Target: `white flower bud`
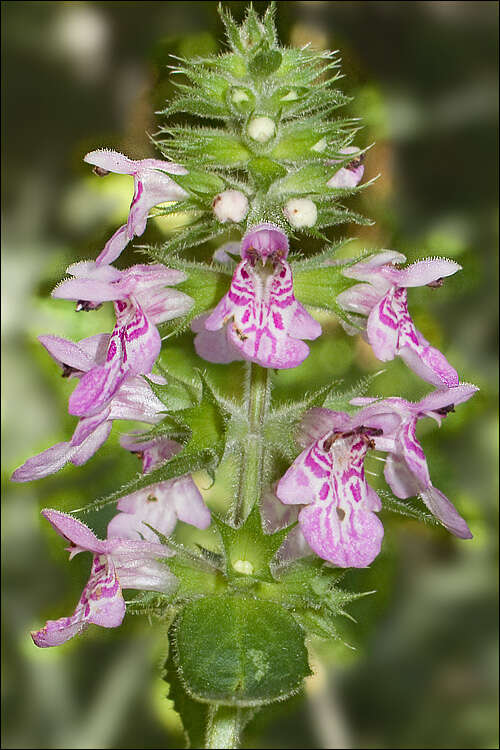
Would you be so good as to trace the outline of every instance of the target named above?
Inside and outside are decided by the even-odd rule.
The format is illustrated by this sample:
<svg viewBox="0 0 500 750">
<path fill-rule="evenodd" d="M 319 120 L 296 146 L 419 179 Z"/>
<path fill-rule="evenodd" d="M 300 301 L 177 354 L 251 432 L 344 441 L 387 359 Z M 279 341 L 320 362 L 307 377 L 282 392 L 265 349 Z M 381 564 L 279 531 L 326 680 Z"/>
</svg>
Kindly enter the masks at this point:
<svg viewBox="0 0 500 750">
<path fill-rule="evenodd" d="M 212 205 L 213 210 L 216 217 L 221 223 L 232 222 L 239 222 L 243 220 L 247 214 L 249 206 L 247 197 L 242 192 L 235 190 L 227 190 L 217 195 L 214 199 Z"/>
<path fill-rule="evenodd" d="M 327 141 L 325 137 L 321 139 L 311 147 L 311 150 L 321 153 L 322 152 L 326 149 L 327 145 Z"/>
<path fill-rule="evenodd" d="M 248 575 L 252 575 L 254 571 L 254 568 L 250 561 L 244 560 L 239 559 L 234 562 L 233 566 L 236 571 L 242 574 Z"/>
<path fill-rule="evenodd" d="M 255 117 L 250 121 L 247 130 L 248 134 L 252 139 L 261 143 L 267 142 L 275 133 L 275 123 L 271 118 L 263 116 Z"/>
<path fill-rule="evenodd" d="M 291 226 L 295 228 L 313 227 L 317 220 L 317 208 L 314 202 L 309 199 L 292 199 L 287 202 L 284 207 L 283 212 Z"/>
<path fill-rule="evenodd" d="M 245 101 L 249 101 L 251 99 L 250 98 L 244 89 L 235 89 L 232 94 L 231 97 L 233 103 L 237 104 Z"/>
<path fill-rule="evenodd" d="M 298 96 L 297 92 L 293 89 L 291 89 L 285 96 L 281 97 L 281 101 L 285 101 L 285 102 L 298 100 Z"/>
</svg>

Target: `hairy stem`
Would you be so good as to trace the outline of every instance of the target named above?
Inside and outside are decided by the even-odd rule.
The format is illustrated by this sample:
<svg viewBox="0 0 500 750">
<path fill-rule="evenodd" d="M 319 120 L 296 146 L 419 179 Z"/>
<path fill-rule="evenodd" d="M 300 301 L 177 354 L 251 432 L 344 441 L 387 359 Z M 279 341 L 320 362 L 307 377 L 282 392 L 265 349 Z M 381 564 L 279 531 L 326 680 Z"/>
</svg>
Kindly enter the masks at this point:
<svg viewBox="0 0 500 750">
<path fill-rule="evenodd" d="M 209 714 L 205 748 L 228 749 L 239 748 L 239 742 L 242 725 L 242 710 L 236 707 L 224 706 L 211 706 Z"/>
<path fill-rule="evenodd" d="M 262 485 L 262 475 L 264 452 L 262 430 L 269 406 L 270 396 L 270 387 L 269 370 L 253 363 L 246 363 L 246 370 L 245 399 L 248 406 L 248 431 L 241 463 L 240 478 L 233 519 L 236 527 L 244 520 L 260 497 Z"/>
</svg>

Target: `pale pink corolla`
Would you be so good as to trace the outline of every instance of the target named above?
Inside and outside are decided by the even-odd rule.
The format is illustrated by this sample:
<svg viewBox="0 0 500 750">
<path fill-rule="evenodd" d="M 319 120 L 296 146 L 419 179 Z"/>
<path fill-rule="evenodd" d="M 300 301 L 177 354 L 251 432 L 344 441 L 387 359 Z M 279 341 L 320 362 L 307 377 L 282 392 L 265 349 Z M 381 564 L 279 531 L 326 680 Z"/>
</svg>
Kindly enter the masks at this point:
<svg viewBox="0 0 500 750">
<path fill-rule="evenodd" d="M 274 224 L 260 224 L 248 232 L 243 238 L 240 249 L 242 260 L 235 269 L 229 291 L 211 313 L 195 320 L 191 326 L 197 334 L 195 338 L 195 347 L 198 354 L 208 361 L 225 363 L 240 359 L 251 361 L 265 367 L 284 369 L 299 366 L 309 354 L 309 348 L 302 339 L 316 339 L 321 333 L 321 327 L 294 297 L 291 267 L 286 260 L 288 253 L 288 239 L 282 230 Z"/>
<path fill-rule="evenodd" d="M 166 285 L 176 284 L 185 280 L 186 276 L 183 272 L 166 268 L 163 264 L 137 265 L 121 271 L 109 265 L 100 265 L 87 261 L 74 264 L 66 270 L 74 277 L 60 283 L 51 294 L 56 298 L 84 301 L 94 306 L 106 301 L 113 301 L 116 315 L 116 325 L 110 337 L 105 359 L 102 364 L 94 367 L 83 376 L 69 400 L 69 412 L 77 416 L 90 416 L 100 411 L 110 400 L 127 377 L 150 373 L 161 349 L 161 340 L 156 325 L 188 312 L 193 303 L 189 296 L 175 289 L 165 289 Z"/>
<path fill-rule="evenodd" d="M 188 194 L 165 173 L 182 175 L 187 174 L 187 170 L 180 165 L 168 161 L 149 158 L 140 160 L 132 160 L 118 152 L 106 149 L 100 149 L 89 153 L 84 157 L 84 161 L 94 166 L 94 172 L 101 177 L 113 172 L 113 173 L 130 175 L 134 177 L 134 195 L 130 206 L 129 215 L 127 223 L 118 229 L 106 244 L 96 261 L 98 265 L 111 263 L 118 258 L 129 242 L 135 236 L 140 236 L 144 233 L 149 212 L 151 208 L 164 202 L 184 200 Z"/>
<path fill-rule="evenodd" d="M 131 420 L 153 424 L 161 421 L 164 405 L 155 395 L 147 382 L 141 376 L 126 378 L 106 406 L 94 415 L 80 419 L 70 441 L 59 443 L 29 459 L 13 473 L 12 480 L 23 482 L 42 478 L 58 471 L 68 462 L 78 466 L 84 464 L 92 457 L 108 438 L 114 420 Z M 102 365 L 105 360 L 110 338 L 108 334 L 101 334 L 81 340 L 77 343 L 51 335 L 41 336 L 39 339 L 48 352 L 63 369 L 63 375 L 80 378 L 93 369 Z M 150 374 L 149 379 L 164 383 L 163 378 Z"/>
<path fill-rule="evenodd" d="M 399 268 L 395 265 L 405 261 L 405 256 L 395 252 L 385 251 L 366 261 L 361 261 L 344 270 L 344 275 L 362 282 L 339 294 L 336 301 L 347 311 L 367 316 L 365 335 L 379 361 L 388 361 L 400 356 L 419 377 L 441 389 L 458 386 L 459 381 L 458 374 L 439 350 L 432 346 L 415 327 L 408 311 L 407 288 L 427 285 L 433 287 L 440 286 L 444 278 L 457 272 L 461 267 L 455 262 L 447 259 L 437 258 L 419 261 L 405 268 Z M 350 326 L 345 329 L 352 334 L 357 330 Z"/>
<path fill-rule="evenodd" d="M 84 589 L 74 612 L 71 616 L 48 621 L 43 628 L 31 634 L 35 644 L 40 647 L 48 647 L 60 645 L 93 624 L 108 628 L 120 626 L 126 609 L 122 588 L 156 591 L 169 594 L 175 587 L 176 579 L 165 564 L 158 560 L 173 555 L 172 551 L 164 545 L 131 538 L 126 535 L 101 540 L 83 523 L 70 515 L 46 508 L 42 513 L 60 535 L 69 542 L 70 558 L 83 551 L 90 551 L 93 556 L 90 578 Z"/>
<path fill-rule="evenodd" d="M 379 553 L 384 532 L 382 524 L 375 513 L 382 508 L 378 494 L 365 482 L 364 461 L 368 448 L 373 447 L 372 436 L 378 431 L 363 427 L 348 432 L 336 432 L 333 428 L 311 444 L 301 453 L 278 483 L 276 489 L 277 496 L 283 503 L 303 505 L 298 517 L 301 532 L 310 548 L 320 557 L 340 567 L 367 567 Z"/>
<path fill-rule="evenodd" d="M 121 512 L 112 519 L 108 526 L 108 538 L 126 535 L 133 538 L 157 541 L 157 536 L 152 529 L 159 530 L 165 536 L 170 536 L 179 520 L 201 529 L 208 528 L 212 516 L 190 474 L 175 478 L 156 483 L 121 498 L 116 505 Z M 123 447 L 139 456 L 143 464 L 143 473 L 147 474 L 160 466 L 167 460 L 181 451 L 183 447 L 178 443 L 163 436 L 144 441 L 136 434 L 131 433 L 122 436 L 120 442 Z"/>
<path fill-rule="evenodd" d="M 388 453 L 385 463 L 384 475 L 387 482 L 396 496 L 402 499 L 419 495 L 433 515 L 454 535 L 463 539 L 470 539 L 472 535 L 467 524 L 444 494 L 432 484 L 424 452 L 416 434 L 417 423 L 422 418 L 431 417 L 441 424 L 441 420 L 454 410 L 455 406 L 468 400 L 479 389 L 471 384 L 461 384 L 445 391 L 441 390 L 435 391 L 416 403 L 400 398 L 390 398 L 376 401 L 371 399 L 354 399 L 351 403 L 365 407 L 354 417 L 354 423 L 370 424 L 375 420 L 394 420 L 393 426 L 388 425 L 383 434 L 374 438 L 375 448 Z"/>
<path fill-rule="evenodd" d="M 327 187 L 336 188 L 347 189 L 356 187 L 362 179 L 364 172 L 364 167 L 363 162 L 364 154 L 361 155 L 350 162 L 339 168 L 332 177 L 327 181 Z M 359 149 L 355 147 L 348 147 L 340 149 L 340 153 L 346 155 L 359 153 Z M 339 158 L 338 160 L 330 160 L 326 163 L 333 165 L 341 161 Z"/>
</svg>

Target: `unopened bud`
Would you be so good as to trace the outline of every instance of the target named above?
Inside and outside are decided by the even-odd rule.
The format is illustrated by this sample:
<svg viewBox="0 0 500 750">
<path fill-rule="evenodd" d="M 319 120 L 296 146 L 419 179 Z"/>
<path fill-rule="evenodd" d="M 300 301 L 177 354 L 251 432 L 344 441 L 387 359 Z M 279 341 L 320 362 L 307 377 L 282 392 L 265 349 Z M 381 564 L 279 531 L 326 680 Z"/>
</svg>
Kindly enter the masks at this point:
<svg viewBox="0 0 500 750">
<path fill-rule="evenodd" d="M 292 88 L 285 96 L 281 97 L 281 101 L 287 102 L 291 101 L 295 101 L 298 99 L 298 95 L 296 91 Z"/>
<path fill-rule="evenodd" d="M 325 137 L 323 137 L 316 143 L 311 147 L 311 151 L 312 150 L 319 153 L 323 152 L 326 149 L 327 145 L 327 141 Z"/>
<path fill-rule="evenodd" d="M 233 565 L 234 569 L 238 572 L 245 575 L 252 575 L 254 571 L 254 567 L 253 567 L 252 563 L 246 560 L 236 560 Z"/>
<path fill-rule="evenodd" d="M 283 212 L 289 223 L 295 228 L 313 227 L 317 220 L 317 208 L 315 204 L 312 200 L 303 198 L 305 199 L 292 199 L 287 202 L 284 207 Z"/>
<path fill-rule="evenodd" d="M 248 211 L 249 206 L 247 197 L 242 192 L 235 190 L 227 190 L 217 195 L 213 201 L 212 206 L 215 216 L 221 223 L 232 222 L 241 222 L 245 217 Z"/>
<path fill-rule="evenodd" d="M 249 124 L 247 131 L 250 138 L 261 143 L 264 143 L 274 136 L 276 127 L 274 122 L 271 118 L 263 116 L 252 118 Z"/>
</svg>

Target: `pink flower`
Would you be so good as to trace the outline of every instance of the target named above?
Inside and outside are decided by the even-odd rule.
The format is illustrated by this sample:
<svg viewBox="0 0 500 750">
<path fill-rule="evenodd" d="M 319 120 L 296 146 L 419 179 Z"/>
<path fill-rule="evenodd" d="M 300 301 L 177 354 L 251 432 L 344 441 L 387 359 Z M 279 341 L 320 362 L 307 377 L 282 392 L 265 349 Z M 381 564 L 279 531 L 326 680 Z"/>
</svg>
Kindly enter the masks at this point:
<svg viewBox="0 0 500 750">
<path fill-rule="evenodd" d="M 104 362 L 88 370 L 71 396 L 69 402 L 69 413 L 79 416 L 90 416 L 100 411 L 113 397 L 125 378 L 150 372 L 160 352 L 161 340 L 156 325 L 181 315 L 188 311 L 192 305 L 192 298 L 177 290 L 165 289 L 165 285 L 175 284 L 185 280 L 187 276 L 182 272 L 169 269 L 160 264 L 150 265 L 137 265 L 121 271 L 109 265 L 98 265 L 90 261 L 73 264 L 67 270 L 74 278 L 61 282 L 51 294 L 56 298 L 82 300 L 95 306 L 105 301 L 114 301 L 116 324 L 110 338 Z"/>
<path fill-rule="evenodd" d="M 356 285 L 338 295 L 337 301 L 345 310 L 367 316 L 365 335 L 377 358 L 382 361 L 388 361 L 399 355 L 411 369 L 423 379 L 441 389 L 457 386 L 459 382 L 458 375 L 441 352 L 432 346 L 415 327 L 408 311 L 407 300 L 407 288 L 427 285 L 433 287 L 440 286 L 444 278 L 457 272 L 461 267 L 454 261 L 438 258 L 419 261 L 402 270 L 394 265 L 405 260 L 405 256 L 387 250 L 366 261 L 361 261 L 343 271 L 345 276 L 365 282 Z M 349 327 L 347 332 L 354 333 L 356 329 Z"/>
<path fill-rule="evenodd" d="M 187 198 L 187 193 L 164 173 L 179 174 L 187 174 L 187 170 L 180 165 L 167 161 L 154 159 L 132 160 L 118 152 L 111 150 L 103 149 L 90 152 L 84 157 L 84 161 L 94 165 L 94 172 L 100 176 L 105 176 L 111 172 L 119 174 L 126 174 L 134 177 L 134 193 L 127 223 L 118 229 L 106 244 L 96 261 L 98 265 L 110 263 L 117 259 L 130 240 L 135 236 L 141 236 L 145 230 L 149 211 L 153 207 L 164 202 L 181 200 Z"/>
<path fill-rule="evenodd" d="M 211 313 L 195 320 L 191 328 L 198 334 L 195 338 L 195 347 L 198 355 L 209 361 L 225 363 L 240 359 L 251 361 L 266 367 L 281 369 L 299 366 L 309 354 L 309 348 L 301 339 L 315 339 L 321 334 L 321 327 L 295 298 L 293 293 L 292 272 L 286 260 L 288 253 L 288 239 L 281 229 L 273 224 L 260 224 L 247 233 L 241 243 L 242 260 L 235 269 L 230 289 Z"/>
<path fill-rule="evenodd" d="M 112 519 L 108 526 L 108 538 L 126 536 L 131 538 L 144 539 L 155 541 L 157 538 L 150 526 L 168 536 L 173 532 L 178 519 L 201 529 L 208 528 L 212 516 L 190 474 L 179 477 L 154 484 L 123 497 L 118 502 L 117 507 L 121 512 Z M 165 461 L 182 450 L 182 445 L 163 436 L 147 441 L 139 441 L 137 434 L 125 434 L 120 440 L 121 445 L 128 450 L 139 455 L 143 463 L 143 473 L 146 474 L 158 467 Z"/>
<path fill-rule="evenodd" d="M 42 513 L 61 536 L 70 542 L 70 558 L 83 551 L 90 551 L 93 555 L 91 574 L 73 614 L 54 621 L 49 620 L 42 629 L 31 634 L 35 644 L 41 648 L 60 645 L 85 629 L 92 623 L 108 628 L 120 626 L 125 613 L 125 604 L 121 588 L 158 591 L 164 593 L 172 591 L 176 584 L 176 579 L 165 564 L 157 560 L 170 556 L 174 553 L 163 545 L 147 541 L 137 540 L 124 536 L 99 540 L 87 526 L 70 515 L 46 508 Z"/>
<path fill-rule="evenodd" d="M 327 187 L 347 189 L 356 187 L 362 179 L 364 172 L 364 167 L 363 163 L 364 153 L 359 157 L 354 159 L 344 166 L 339 169 L 327 183 Z M 340 153 L 347 155 L 360 152 L 356 147 L 347 147 L 340 150 Z M 330 160 L 326 163 L 334 165 L 342 160 Z"/>
<path fill-rule="evenodd" d="M 375 449 L 389 453 L 385 462 L 384 476 L 395 495 L 401 499 L 419 495 L 431 512 L 451 533 L 460 538 L 467 539 L 473 537 L 466 522 L 458 513 L 453 505 L 442 492 L 433 486 L 423 449 L 416 436 L 416 429 L 419 418 L 431 417 L 441 424 L 441 420 L 459 404 L 471 398 L 478 389 L 473 384 L 461 384 L 444 391 L 435 391 L 416 403 L 410 402 L 400 398 L 390 398 L 378 401 L 374 399 L 354 399 L 351 404 L 366 406 L 353 419 L 353 424 L 372 424 L 374 420 L 379 424 L 381 420 L 386 420 L 386 428 L 383 435 L 375 437 Z"/>
<path fill-rule="evenodd" d="M 277 496 L 283 503 L 304 505 L 298 516 L 300 529 L 309 547 L 322 558 L 340 567 L 367 567 L 379 553 L 384 531 L 381 523 L 375 513 L 381 509 L 380 500 L 376 492 L 366 483 L 363 464 L 368 448 L 373 447 L 372 435 L 378 431 L 361 427 L 357 429 L 343 432 L 332 428 L 311 444 L 300 454 L 279 482 L 276 489 Z"/>
<path fill-rule="evenodd" d="M 81 466 L 92 457 L 107 439 L 111 431 L 113 421 L 118 419 L 139 421 L 152 424 L 161 421 L 164 405 L 154 394 L 147 382 L 141 377 L 130 377 L 123 381 L 110 400 L 101 410 L 91 416 L 80 419 L 71 440 L 57 444 L 29 459 L 15 471 L 12 477 L 14 481 L 24 482 L 42 478 L 58 471 L 68 462 Z M 81 340 L 78 344 L 55 336 L 41 336 L 40 340 L 51 356 L 63 367 L 63 374 L 72 377 L 83 377 L 94 369 L 101 366 L 105 360 L 110 338 L 108 334 L 101 334 Z M 149 379 L 164 382 L 159 376 L 151 375 Z"/>
</svg>

